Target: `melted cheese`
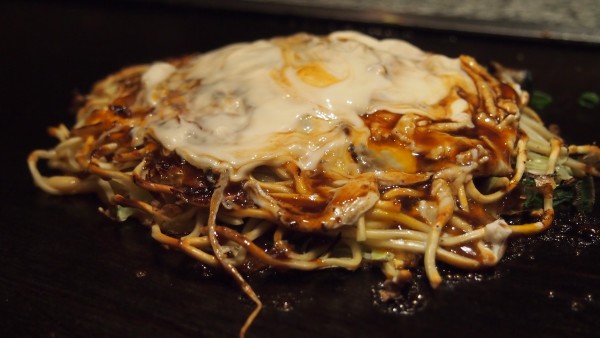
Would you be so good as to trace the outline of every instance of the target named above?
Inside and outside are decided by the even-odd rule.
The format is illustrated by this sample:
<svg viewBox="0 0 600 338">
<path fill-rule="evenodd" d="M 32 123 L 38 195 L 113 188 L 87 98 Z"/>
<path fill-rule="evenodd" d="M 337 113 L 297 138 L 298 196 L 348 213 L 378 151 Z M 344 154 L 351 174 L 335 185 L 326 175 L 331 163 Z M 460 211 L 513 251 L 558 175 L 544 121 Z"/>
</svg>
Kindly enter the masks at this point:
<svg viewBox="0 0 600 338">
<path fill-rule="evenodd" d="M 198 56 L 178 68 L 162 63 L 152 65 L 142 77 L 144 86 L 140 99 L 160 113 L 149 125 L 149 130 L 167 149 L 175 151 L 186 160 L 199 167 L 230 171 L 233 180 L 242 180 L 252 168 L 265 164 L 276 165 L 293 160 L 303 169 L 313 169 L 326 154 L 337 149 L 347 149 L 349 143 L 365 143 L 369 133 L 359 116 L 383 110 L 399 114 L 414 113 L 436 120 L 464 121 L 469 118 L 466 102 L 459 98 L 440 109 L 439 102 L 448 97 L 451 91 L 458 86 L 468 91 L 475 91 L 472 81 L 461 68 L 459 60 L 426 53 L 404 41 L 394 40 L 377 40 L 355 32 L 337 32 L 323 38 L 302 34 L 291 37 L 237 44 Z M 167 97 L 159 98 L 158 92 L 166 88 L 176 91 L 180 83 L 200 83 L 183 94 L 183 99 L 174 102 Z"/>
</svg>

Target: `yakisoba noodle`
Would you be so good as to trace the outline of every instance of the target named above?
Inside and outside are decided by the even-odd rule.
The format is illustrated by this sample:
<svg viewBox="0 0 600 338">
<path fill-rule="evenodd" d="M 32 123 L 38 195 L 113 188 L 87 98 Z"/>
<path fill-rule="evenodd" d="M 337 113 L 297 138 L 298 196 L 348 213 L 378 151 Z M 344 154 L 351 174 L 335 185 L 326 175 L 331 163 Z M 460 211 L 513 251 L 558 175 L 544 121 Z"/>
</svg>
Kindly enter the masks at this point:
<svg viewBox="0 0 600 338">
<path fill-rule="evenodd" d="M 436 266 L 438 261 L 469 270 L 496 264 L 502 256 L 509 235 L 538 233 L 549 227 L 553 219 L 553 190 L 562 180 L 599 174 L 591 163 L 600 154 L 596 146 L 566 146 L 527 105 L 528 95 L 505 72 L 495 78 L 468 55 L 455 59 L 424 52 L 401 40 L 378 40 L 353 32 L 337 32 L 323 38 L 304 34 L 232 45 L 209 53 L 127 68 L 97 83 L 78 112 L 76 125 L 70 130 L 63 125 L 49 130 L 61 142 L 52 150 L 34 150 L 27 161 L 37 186 L 52 194 L 98 193 L 108 206 L 103 212 L 118 220 L 134 217 L 151 228 L 152 237 L 163 244 L 182 251 L 209 266 L 227 270 L 257 306 L 241 331 L 242 336 L 261 308 L 261 302 L 239 271 L 250 262 L 256 267 L 308 270 L 336 267 L 355 269 L 365 262 L 379 265 L 389 281 L 400 282 L 411 279 L 411 269 L 423 262 L 431 287 L 443 281 Z M 533 211 L 531 223 L 508 225 L 502 216 L 520 210 L 520 183 L 525 176 L 533 178 L 543 198 L 543 209 Z M 63 174 L 43 177 L 36 164 L 40 158 Z"/>
</svg>

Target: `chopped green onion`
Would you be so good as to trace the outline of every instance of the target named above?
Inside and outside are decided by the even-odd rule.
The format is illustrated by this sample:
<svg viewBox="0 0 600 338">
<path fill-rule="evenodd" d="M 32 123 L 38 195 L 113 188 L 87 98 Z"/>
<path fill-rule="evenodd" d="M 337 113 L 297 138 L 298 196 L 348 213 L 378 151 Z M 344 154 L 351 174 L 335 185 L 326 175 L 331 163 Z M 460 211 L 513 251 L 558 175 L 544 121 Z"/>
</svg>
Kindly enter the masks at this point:
<svg viewBox="0 0 600 338">
<path fill-rule="evenodd" d="M 535 89 L 532 93 L 530 101 L 530 105 L 533 109 L 538 110 L 542 110 L 549 106 L 552 102 L 553 101 L 552 97 L 548 94 L 544 92 L 536 90 Z"/>
<path fill-rule="evenodd" d="M 591 109 L 595 107 L 600 104 L 600 97 L 597 93 L 588 91 L 581 94 L 578 100 L 578 104 L 582 107 L 586 108 Z"/>
</svg>

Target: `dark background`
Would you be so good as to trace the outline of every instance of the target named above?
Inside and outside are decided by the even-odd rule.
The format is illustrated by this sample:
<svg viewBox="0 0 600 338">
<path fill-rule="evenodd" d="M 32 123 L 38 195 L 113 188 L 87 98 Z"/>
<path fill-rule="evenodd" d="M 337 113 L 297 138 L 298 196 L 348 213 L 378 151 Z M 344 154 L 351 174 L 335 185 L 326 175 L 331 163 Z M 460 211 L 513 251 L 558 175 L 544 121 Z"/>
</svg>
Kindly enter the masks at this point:
<svg viewBox="0 0 600 338">
<path fill-rule="evenodd" d="M 492 60 L 532 71 L 535 88 L 550 94 L 554 101 L 542 113 L 548 122 L 560 124 L 563 135 L 571 142 L 588 143 L 599 141 L 600 108 L 586 109 L 576 103 L 583 91 L 600 92 L 600 48 L 596 45 L 521 39 L 299 17 L 176 6 L 158 3 L 128 2 L 25 1 L 0 3 L 0 101 L 2 160 L 0 219 L 0 337 L 235 337 L 253 306 L 230 279 L 218 272 L 207 271 L 181 253 L 163 250 L 142 226 L 132 223 L 116 224 L 97 212 L 98 201 L 92 196 L 51 197 L 34 187 L 24 160 L 32 149 L 53 147 L 56 142 L 46 135 L 46 127 L 63 122 L 70 126 L 75 118 L 68 112 L 75 92 L 86 93 L 95 81 L 124 66 L 213 49 L 230 43 L 305 31 L 320 34 L 343 29 L 357 29 L 376 36 L 403 38 L 426 50 L 450 55 L 471 54 L 484 64 Z M 559 222 L 553 231 L 534 240 L 516 240 L 505 261 L 498 267 L 475 275 L 450 271 L 446 283 L 433 293 L 422 283 L 417 283 L 424 298 L 411 314 L 400 314 L 402 308 L 374 304 L 377 285 L 383 278 L 377 270 L 266 273 L 250 279 L 266 306 L 248 333 L 248 337 L 399 337 L 425 337 L 437 335 L 501 337 L 510 336 L 595 336 L 600 328 L 600 253 L 598 217 L 579 218 L 576 225 Z"/>
</svg>

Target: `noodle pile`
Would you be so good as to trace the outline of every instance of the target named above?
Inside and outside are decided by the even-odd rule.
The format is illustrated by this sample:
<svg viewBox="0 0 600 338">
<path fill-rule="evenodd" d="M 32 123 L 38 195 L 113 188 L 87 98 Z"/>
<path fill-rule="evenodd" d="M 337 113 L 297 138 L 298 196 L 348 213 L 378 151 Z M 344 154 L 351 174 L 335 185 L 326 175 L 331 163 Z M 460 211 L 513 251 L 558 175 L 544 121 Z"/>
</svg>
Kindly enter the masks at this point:
<svg viewBox="0 0 600 338">
<path fill-rule="evenodd" d="M 76 125 L 70 129 L 62 125 L 48 130 L 60 142 L 52 150 L 34 150 L 27 160 L 36 185 L 50 194 L 97 193 L 106 205 L 105 214 L 120 221 L 133 217 L 150 228 L 152 237 L 160 243 L 183 252 L 208 266 L 225 269 L 257 306 L 242 329 L 242 336 L 261 309 L 261 301 L 239 272 L 265 268 L 311 270 L 327 268 L 355 269 L 366 263 L 380 266 L 388 281 L 400 283 L 411 279 L 411 268 L 423 264 L 431 287 L 437 287 L 442 280 L 436 264 L 441 262 L 464 269 L 476 269 L 494 265 L 502 258 L 508 236 L 537 234 L 548 228 L 554 219 L 553 191 L 561 182 L 588 176 L 600 176 L 596 166 L 600 151 L 596 146 L 567 146 L 561 138 L 548 130 L 535 112 L 527 106 L 528 96 L 505 74 L 494 77 L 469 56 L 459 58 L 461 69 L 472 82 L 474 90 L 457 84 L 438 105 L 445 108 L 459 98 L 467 103 L 468 121 L 437 119 L 409 112 L 402 114 L 379 109 L 359 116 L 365 128 L 360 131 L 347 125 L 340 126 L 350 142 L 327 150 L 313 169 L 304 169 L 294 158 L 280 162 L 270 160 L 254 167 L 243 176 L 227 167 L 197 165 L 179 152 L 164 146 L 149 128 L 155 119 L 165 113 L 144 103 L 141 97 L 147 95 L 142 80 L 150 65 L 127 68 L 98 83 L 78 112 Z M 526 177 L 534 179 L 536 192 L 543 196 L 543 208 L 523 211 L 522 181 Z M 182 107 L 180 92 L 197 88 L 203 83 L 185 82 L 182 87 L 164 92 L 172 107 Z M 38 160 L 45 160 L 50 168 L 61 174 L 44 176 L 37 167 Z M 509 225 L 503 218 L 517 212 L 526 223 Z M 168 61 L 174 67 L 185 67 L 192 57 Z"/>
</svg>

